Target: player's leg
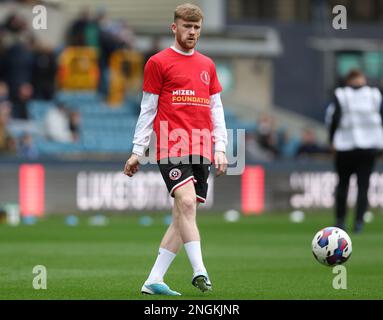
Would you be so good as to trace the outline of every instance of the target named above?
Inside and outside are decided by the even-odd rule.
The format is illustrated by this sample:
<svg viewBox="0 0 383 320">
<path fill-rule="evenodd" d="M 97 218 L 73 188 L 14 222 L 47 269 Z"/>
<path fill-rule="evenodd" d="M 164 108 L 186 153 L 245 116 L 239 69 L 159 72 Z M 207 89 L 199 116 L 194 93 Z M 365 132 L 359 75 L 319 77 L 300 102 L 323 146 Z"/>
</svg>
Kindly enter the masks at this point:
<svg viewBox="0 0 383 320">
<path fill-rule="evenodd" d="M 177 254 L 183 243 L 181 238 L 177 227 L 173 221 L 169 226 L 164 236 L 161 241 L 160 248 L 164 248 L 176 254 Z M 178 209 L 175 206 L 173 209 L 173 217 L 179 214 L 174 212 Z"/>
<path fill-rule="evenodd" d="M 176 189 L 174 193 L 175 201 L 174 199 L 174 204 L 177 209 L 176 213 L 177 213 L 174 217 L 174 221 L 179 230 L 180 236 L 184 244 L 193 241 L 200 241 L 200 237 L 198 229 L 196 222 L 196 196 L 195 189 L 193 181 L 189 181 L 189 182 L 179 188 Z"/>
<path fill-rule="evenodd" d="M 360 161 L 358 162 L 358 166 L 356 171 L 357 177 L 358 193 L 357 197 L 356 214 L 354 226 L 354 231 L 357 233 L 361 232 L 363 227 L 363 216 L 367 209 L 368 205 L 368 193 L 370 177 L 375 163 L 375 155 L 373 151 L 361 151 L 363 154 Z"/>
<path fill-rule="evenodd" d="M 349 186 L 349 182 L 352 172 L 352 161 L 350 152 L 337 152 L 336 155 L 335 165 L 338 177 L 338 183 L 336 187 L 336 207 L 336 226 L 340 228 L 345 230 L 345 221 L 347 210 L 347 199 Z"/>
<path fill-rule="evenodd" d="M 211 285 L 203 260 L 201 247 L 200 236 L 196 221 L 196 209 L 197 205 L 195 188 L 193 183 L 191 181 L 175 191 L 175 204 L 178 208 L 179 215 L 176 220 L 182 240 L 184 243 L 184 247 L 193 269 L 193 274 L 192 283 L 202 291 L 206 291 L 210 289 Z"/>
<path fill-rule="evenodd" d="M 166 272 L 176 255 L 183 242 L 180 236 L 178 225 L 178 219 L 179 215 L 178 208 L 174 203 L 173 210 L 173 220 L 171 224 L 168 228 L 161 242 L 158 255 L 154 265 L 147 280 L 146 279 L 142 292 L 149 293 L 151 292 L 145 292 L 145 285 L 158 284 L 163 284 L 163 278 Z M 170 194 L 174 197 L 174 191 L 178 188 L 182 187 L 185 183 L 192 182 L 193 178 L 191 168 L 187 165 L 175 162 L 167 161 L 169 162 L 163 164 L 159 162 L 159 168 Z M 161 289 L 158 294 L 173 294 L 166 287 L 163 293 Z"/>
<path fill-rule="evenodd" d="M 176 207 L 174 205 L 173 210 L 173 222 L 170 224 L 161 241 L 160 246 L 156 260 L 148 277 L 143 286 L 142 291 L 143 293 L 154 294 L 177 295 L 179 294 L 177 292 L 170 289 L 164 283 L 164 277 L 167 271 L 179 250 L 182 245 L 182 241 L 179 233 L 174 223 L 174 216 L 178 215 Z"/>
<path fill-rule="evenodd" d="M 182 163 L 182 159 L 178 158 L 179 162 L 175 160 L 169 164 L 163 164 L 159 163 L 159 167 L 162 175 L 170 194 L 174 198 L 173 219 L 171 233 L 163 239 L 163 244 L 167 245 L 168 240 L 173 233 L 178 233 L 178 237 L 181 238 L 182 243 L 187 242 L 190 236 L 193 240 L 196 236 L 199 240 L 199 233 L 195 223 L 196 207 L 196 199 L 194 185 L 195 180 L 193 174 L 191 164 L 187 163 Z M 177 246 L 179 244 L 171 242 L 172 244 Z"/>
<path fill-rule="evenodd" d="M 211 164 L 210 161 L 204 158 L 200 157 L 199 161 L 196 163 L 193 162 L 192 169 L 195 180 L 195 185 L 196 197 L 197 203 L 203 203 L 207 200 L 208 182 L 208 178 L 210 171 Z M 193 278 L 192 279 L 192 284 L 198 288 L 203 291 L 211 290 L 212 287 L 211 282 L 205 267 L 205 270 L 194 270 Z"/>
<path fill-rule="evenodd" d="M 183 161 L 170 161 L 170 163 L 165 164 L 159 163 L 159 167 L 170 194 L 174 198 L 173 225 L 176 230 L 178 230 L 181 240 L 184 245 L 186 252 L 194 270 L 206 273 L 206 269 L 203 263 L 200 242 L 200 238 L 198 228 L 196 222 L 196 193 L 194 185 L 195 180 L 194 178 L 191 164 Z M 163 243 L 167 242 L 168 237 L 166 237 Z"/>
<path fill-rule="evenodd" d="M 165 275 L 167 271 L 175 257 L 182 245 L 182 241 L 178 231 L 173 221 L 167 229 L 161 241 L 157 258 L 153 267 L 146 282 L 151 283 L 162 282 Z M 175 206 L 173 209 L 173 216 L 177 215 L 177 209 Z"/>
</svg>

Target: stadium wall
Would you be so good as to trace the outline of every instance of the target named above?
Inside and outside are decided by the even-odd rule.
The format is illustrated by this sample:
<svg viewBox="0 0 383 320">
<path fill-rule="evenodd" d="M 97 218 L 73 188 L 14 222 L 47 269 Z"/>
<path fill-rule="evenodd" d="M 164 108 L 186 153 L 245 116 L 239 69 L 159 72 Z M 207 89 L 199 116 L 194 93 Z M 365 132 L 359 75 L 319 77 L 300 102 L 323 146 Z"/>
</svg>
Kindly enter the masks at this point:
<svg viewBox="0 0 383 320">
<path fill-rule="evenodd" d="M 0 207 L 12 203 L 18 203 L 23 214 L 40 216 L 55 214 L 110 212 L 117 214 L 127 214 L 139 211 L 169 211 L 173 200 L 169 197 L 161 176 L 156 166 L 146 165 L 132 180 L 122 174 L 123 163 L 50 162 L 42 163 L 3 163 L 0 167 Z M 336 177 L 329 163 L 284 162 L 276 164 L 255 164 L 247 166 L 242 175 L 209 178 L 209 188 L 208 201 L 200 208 L 206 212 L 220 212 L 231 209 L 241 210 L 245 214 L 261 214 L 265 212 L 296 209 L 332 208 L 334 204 L 334 192 Z M 381 165 L 372 176 L 369 194 L 369 200 L 372 208 L 383 208 L 383 168 Z M 353 205 L 356 199 L 356 180 L 352 179 L 348 204 Z"/>
<path fill-rule="evenodd" d="M 186 2 L 177 0 L 163 0 L 159 1 L 147 0 L 109 0 L 106 5 L 105 0 L 82 0 L 81 2 L 73 0 L 67 0 L 62 2 L 62 6 L 69 16 L 76 16 L 80 11 L 87 7 L 93 8 L 96 10 L 105 10 L 111 18 L 127 19 L 128 23 L 137 30 L 152 28 L 156 28 L 162 30 L 168 30 L 173 18 L 174 10 L 176 6 Z M 200 6 L 204 12 L 206 24 L 203 26 L 211 31 L 221 27 L 223 23 L 223 2 L 220 0 L 210 0 L 208 1 L 198 0 L 192 2 Z"/>
</svg>

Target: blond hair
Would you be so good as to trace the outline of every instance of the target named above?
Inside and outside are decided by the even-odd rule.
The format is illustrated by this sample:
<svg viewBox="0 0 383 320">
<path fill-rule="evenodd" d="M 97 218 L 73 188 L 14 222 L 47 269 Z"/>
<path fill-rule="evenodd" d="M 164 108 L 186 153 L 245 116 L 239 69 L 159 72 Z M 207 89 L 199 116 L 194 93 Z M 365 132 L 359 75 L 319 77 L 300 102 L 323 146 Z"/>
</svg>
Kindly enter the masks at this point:
<svg viewBox="0 0 383 320">
<path fill-rule="evenodd" d="M 186 3 L 176 7 L 174 14 L 174 22 L 178 19 L 182 19 L 186 21 L 190 21 L 197 22 L 201 20 L 203 20 L 203 13 L 201 9 L 197 6 L 193 4 L 187 3 Z"/>
</svg>

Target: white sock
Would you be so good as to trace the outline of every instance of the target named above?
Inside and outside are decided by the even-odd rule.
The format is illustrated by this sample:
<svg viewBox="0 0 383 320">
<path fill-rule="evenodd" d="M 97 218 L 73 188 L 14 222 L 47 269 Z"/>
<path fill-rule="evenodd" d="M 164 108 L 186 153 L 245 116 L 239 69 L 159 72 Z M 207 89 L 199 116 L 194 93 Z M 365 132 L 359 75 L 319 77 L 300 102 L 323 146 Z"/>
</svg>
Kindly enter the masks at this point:
<svg viewBox="0 0 383 320">
<path fill-rule="evenodd" d="M 172 262 L 176 256 L 176 254 L 168 250 L 163 248 L 159 248 L 159 250 L 157 258 L 148 278 L 145 282 L 145 284 L 150 284 L 154 283 L 163 282 L 163 278 L 169 267 Z"/>
<path fill-rule="evenodd" d="M 200 241 L 189 241 L 191 242 L 184 243 L 184 246 L 189 259 L 192 266 L 193 270 L 194 273 L 199 272 L 206 272 L 206 269 L 203 263 L 202 256 Z"/>
</svg>

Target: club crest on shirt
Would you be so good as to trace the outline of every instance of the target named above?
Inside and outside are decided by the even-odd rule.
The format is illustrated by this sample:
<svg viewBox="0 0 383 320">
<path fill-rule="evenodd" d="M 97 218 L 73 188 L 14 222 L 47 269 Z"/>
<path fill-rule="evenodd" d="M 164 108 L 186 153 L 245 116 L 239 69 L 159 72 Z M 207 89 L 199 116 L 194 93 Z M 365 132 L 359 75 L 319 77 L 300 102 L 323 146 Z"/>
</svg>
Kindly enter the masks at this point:
<svg viewBox="0 0 383 320">
<path fill-rule="evenodd" d="M 200 78 L 203 83 L 207 85 L 211 84 L 210 83 L 210 76 L 208 72 L 206 71 L 202 71 L 200 75 Z"/>
<path fill-rule="evenodd" d="M 181 176 L 181 171 L 179 169 L 176 168 L 172 169 L 169 173 L 169 178 L 172 180 L 178 180 Z"/>
</svg>

